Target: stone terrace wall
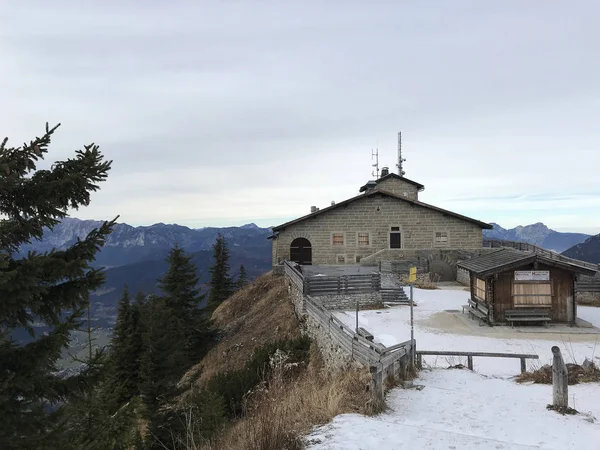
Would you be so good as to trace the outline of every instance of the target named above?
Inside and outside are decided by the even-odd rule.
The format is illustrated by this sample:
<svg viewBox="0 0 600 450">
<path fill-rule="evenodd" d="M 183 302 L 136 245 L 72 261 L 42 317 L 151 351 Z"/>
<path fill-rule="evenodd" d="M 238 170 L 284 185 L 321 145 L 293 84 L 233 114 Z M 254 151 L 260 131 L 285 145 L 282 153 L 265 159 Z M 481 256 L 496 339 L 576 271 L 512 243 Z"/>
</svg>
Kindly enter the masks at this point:
<svg viewBox="0 0 600 450">
<path fill-rule="evenodd" d="M 317 296 L 312 297 L 328 309 L 333 310 L 351 310 L 356 308 L 357 301 L 359 303 L 359 307 L 381 304 L 382 301 L 380 292 L 371 292 L 373 293 L 330 295 Z"/>
</svg>

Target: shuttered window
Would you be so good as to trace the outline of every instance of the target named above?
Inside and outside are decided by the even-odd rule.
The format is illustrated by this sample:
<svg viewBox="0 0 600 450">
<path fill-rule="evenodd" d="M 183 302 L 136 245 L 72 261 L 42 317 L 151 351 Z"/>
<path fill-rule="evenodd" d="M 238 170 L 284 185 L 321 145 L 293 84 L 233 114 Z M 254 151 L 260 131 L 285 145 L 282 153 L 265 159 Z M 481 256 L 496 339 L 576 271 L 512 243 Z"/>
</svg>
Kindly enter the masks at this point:
<svg viewBox="0 0 600 450">
<path fill-rule="evenodd" d="M 332 244 L 335 245 L 344 245 L 344 233 L 333 233 L 332 236 Z"/>
<path fill-rule="evenodd" d="M 438 232 L 435 232 L 435 243 L 438 244 L 446 244 L 448 241 L 448 232 L 446 231 L 442 231 Z"/>
<path fill-rule="evenodd" d="M 486 296 L 486 284 L 485 280 L 480 279 L 476 277 L 475 291 L 475 295 L 481 299 L 487 301 Z"/>
<path fill-rule="evenodd" d="M 515 307 L 550 307 L 552 303 L 552 286 L 550 282 L 546 283 L 517 283 L 515 282 L 513 286 L 513 298 Z"/>
<path fill-rule="evenodd" d="M 368 246 L 370 245 L 369 238 L 369 233 L 358 233 L 358 245 L 361 246 Z"/>
</svg>

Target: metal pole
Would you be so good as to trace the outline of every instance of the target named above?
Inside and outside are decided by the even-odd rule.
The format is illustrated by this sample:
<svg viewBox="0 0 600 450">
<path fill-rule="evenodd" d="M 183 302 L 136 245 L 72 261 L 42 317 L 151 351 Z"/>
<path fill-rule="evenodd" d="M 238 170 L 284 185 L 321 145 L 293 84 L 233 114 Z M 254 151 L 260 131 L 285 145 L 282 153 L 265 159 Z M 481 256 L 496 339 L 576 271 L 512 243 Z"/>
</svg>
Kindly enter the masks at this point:
<svg viewBox="0 0 600 450">
<path fill-rule="evenodd" d="M 414 336 L 414 331 L 413 310 L 413 285 L 411 282 L 410 287 L 410 313 L 411 335 L 411 360 L 414 364 L 415 353 Z"/>
<path fill-rule="evenodd" d="M 356 330 L 355 330 L 358 335 L 359 322 L 358 321 L 359 307 L 359 303 L 357 300 L 356 305 Z"/>
</svg>

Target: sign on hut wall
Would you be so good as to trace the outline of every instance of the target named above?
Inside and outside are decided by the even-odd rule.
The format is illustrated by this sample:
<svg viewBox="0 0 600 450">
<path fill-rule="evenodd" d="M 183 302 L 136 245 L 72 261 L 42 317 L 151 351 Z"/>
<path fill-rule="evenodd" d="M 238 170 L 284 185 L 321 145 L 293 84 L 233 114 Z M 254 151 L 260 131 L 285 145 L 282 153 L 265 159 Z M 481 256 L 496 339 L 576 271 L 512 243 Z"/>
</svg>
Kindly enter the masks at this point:
<svg viewBox="0 0 600 450">
<path fill-rule="evenodd" d="M 550 271 L 515 271 L 514 276 L 515 281 L 546 281 L 550 280 Z"/>
</svg>

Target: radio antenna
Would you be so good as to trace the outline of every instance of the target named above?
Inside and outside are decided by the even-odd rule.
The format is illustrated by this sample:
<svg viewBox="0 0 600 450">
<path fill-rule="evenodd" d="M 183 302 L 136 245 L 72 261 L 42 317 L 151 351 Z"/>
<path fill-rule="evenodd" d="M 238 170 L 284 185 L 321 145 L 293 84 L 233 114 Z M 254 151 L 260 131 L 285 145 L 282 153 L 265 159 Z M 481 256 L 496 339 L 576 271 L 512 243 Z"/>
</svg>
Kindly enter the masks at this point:
<svg viewBox="0 0 600 450">
<path fill-rule="evenodd" d="M 401 132 L 398 132 L 398 162 L 396 166 L 397 166 L 398 170 L 398 174 L 402 177 L 405 175 L 405 171 L 403 169 L 403 162 L 407 161 L 402 156 L 402 139 Z"/>
<path fill-rule="evenodd" d="M 372 168 L 373 167 L 376 169 L 372 171 L 372 176 L 377 177 L 374 179 L 379 179 L 379 171 L 380 173 L 379 164 L 379 160 L 378 149 L 377 147 L 374 151 L 372 148 L 372 161 L 374 157 L 375 159 L 375 164 L 372 164 Z"/>
</svg>

